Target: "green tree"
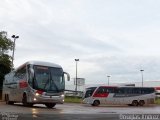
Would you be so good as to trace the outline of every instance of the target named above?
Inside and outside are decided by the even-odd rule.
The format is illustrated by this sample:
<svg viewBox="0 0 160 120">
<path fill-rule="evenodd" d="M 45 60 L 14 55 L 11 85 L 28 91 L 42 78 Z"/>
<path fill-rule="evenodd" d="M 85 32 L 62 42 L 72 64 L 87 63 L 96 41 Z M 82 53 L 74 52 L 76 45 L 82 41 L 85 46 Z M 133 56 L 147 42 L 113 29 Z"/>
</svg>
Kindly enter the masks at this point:
<svg viewBox="0 0 160 120">
<path fill-rule="evenodd" d="M 3 31 L 1 31 L 0 34 L 0 91 L 2 87 L 5 74 L 9 73 L 11 71 L 12 67 L 12 62 L 11 64 L 12 57 L 8 55 L 8 52 L 12 50 L 13 48 L 13 41 L 12 43 L 11 39 L 7 38 L 7 32 Z"/>
<path fill-rule="evenodd" d="M 11 39 L 7 38 L 7 32 L 3 31 L 1 31 L 0 34 L 0 53 L 1 55 L 4 54 L 8 53 L 9 50 L 12 50 L 13 46 L 13 41 L 12 43 Z"/>
</svg>

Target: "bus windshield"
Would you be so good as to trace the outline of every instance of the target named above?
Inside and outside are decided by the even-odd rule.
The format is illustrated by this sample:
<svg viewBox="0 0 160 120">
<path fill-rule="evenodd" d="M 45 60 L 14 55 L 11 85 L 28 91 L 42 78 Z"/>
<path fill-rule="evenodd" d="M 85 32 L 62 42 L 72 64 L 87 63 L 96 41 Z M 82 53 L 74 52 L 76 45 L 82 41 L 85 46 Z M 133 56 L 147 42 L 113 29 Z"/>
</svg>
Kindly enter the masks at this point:
<svg viewBox="0 0 160 120">
<path fill-rule="evenodd" d="M 97 87 L 89 87 L 91 88 L 87 88 L 86 91 L 84 98 L 86 98 L 91 97 L 93 93 Z"/>
<path fill-rule="evenodd" d="M 34 66 L 35 76 L 34 81 L 34 85 L 35 89 L 40 90 L 42 90 L 46 92 L 58 92 L 63 91 L 65 86 L 63 74 L 63 70 L 60 68 L 47 67 L 41 66 Z"/>
</svg>

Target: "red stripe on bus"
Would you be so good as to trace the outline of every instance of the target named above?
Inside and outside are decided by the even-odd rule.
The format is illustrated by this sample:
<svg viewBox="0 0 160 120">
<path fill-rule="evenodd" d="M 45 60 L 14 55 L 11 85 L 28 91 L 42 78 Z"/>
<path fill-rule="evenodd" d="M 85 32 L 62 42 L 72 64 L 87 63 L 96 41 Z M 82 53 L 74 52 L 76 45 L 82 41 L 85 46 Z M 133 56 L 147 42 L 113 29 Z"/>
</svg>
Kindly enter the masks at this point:
<svg viewBox="0 0 160 120">
<path fill-rule="evenodd" d="M 96 93 L 92 96 L 95 97 L 108 97 L 109 93 Z"/>
<path fill-rule="evenodd" d="M 155 90 L 160 90 L 160 87 L 155 87 Z"/>
<path fill-rule="evenodd" d="M 19 82 L 19 86 L 20 88 L 24 88 L 28 87 L 28 85 L 27 81 L 23 80 L 22 80 L 20 81 Z"/>
</svg>

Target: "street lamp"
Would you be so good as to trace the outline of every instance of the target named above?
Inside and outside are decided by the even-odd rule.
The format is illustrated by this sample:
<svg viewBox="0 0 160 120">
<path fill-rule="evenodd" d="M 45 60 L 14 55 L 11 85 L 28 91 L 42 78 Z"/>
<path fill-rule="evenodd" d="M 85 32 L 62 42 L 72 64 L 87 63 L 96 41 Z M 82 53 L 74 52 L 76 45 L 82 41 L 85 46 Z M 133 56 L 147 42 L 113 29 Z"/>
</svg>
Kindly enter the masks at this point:
<svg viewBox="0 0 160 120">
<path fill-rule="evenodd" d="M 13 66 L 14 57 L 15 45 L 16 38 L 17 40 L 19 37 L 20 36 L 12 35 L 12 38 L 14 38 L 13 50 L 12 57 L 12 70 L 13 68 L 14 64 Z"/>
<path fill-rule="evenodd" d="M 76 85 L 75 90 L 77 93 L 77 64 L 79 60 L 80 59 L 75 59 L 76 65 L 76 77 L 75 83 Z"/>
<path fill-rule="evenodd" d="M 112 77 L 108 75 L 107 78 L 108 76 L 108 87 L 109 85 L 109 78 Z"/>
<path fill-rule="evenodd" d="M 143 71 L 145 70 L 139 70 L 141 71 L 142 79 L 142 88 L 143 86 Z"/>
</svg>

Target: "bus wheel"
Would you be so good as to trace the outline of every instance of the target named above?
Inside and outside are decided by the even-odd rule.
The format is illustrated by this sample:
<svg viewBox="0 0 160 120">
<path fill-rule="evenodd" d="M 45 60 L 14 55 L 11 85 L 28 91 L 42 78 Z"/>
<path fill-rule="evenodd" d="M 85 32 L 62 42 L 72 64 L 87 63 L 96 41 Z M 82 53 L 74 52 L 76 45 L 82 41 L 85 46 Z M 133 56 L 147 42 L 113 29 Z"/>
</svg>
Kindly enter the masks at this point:
<svg viewBox="0 0 160 120">
<path fill-rule="evenodd" d="M 144 100 L 140 100 L 139 102 L 139 106 L 143 106 L 145 104 Z"/>
<path fill-rule="evenodd" d="M 26 94 L 23 94 L 22 102 L 24 106 L 25 106 L 29 105 L 27 103 L 27 98 Z"/>
<path fill-rule="evenodd" d="M 95 100 L 92 105 L 93 106 L 99 106 L 100 105 L 100 101 L 99 100 Z"/>
<path fill-rule="evenodd" d="M 57 104 L 55 103 L 47 103 L 44 105 L 48 108 L 52 108 Z"/>
<path fill-rule="evenodd" d="M 27 107 L 32 107 L 33 105 L 33 103 L 28 103 L 27 100 L 27 96 L 28 95 L 24 94 L 22 100 L 23 105 Z"/>
<path fill-rule="evenodd" d="M 134 106 L 138 106 L 138 102 L 139 101 L 135 100 L 133 101 L 132 102 L 133 107 Z"/>
<path fill-rule="evenodd" d="M 134 106 L 132 104 L 128 104 L 128 106 Z"/>
</svg>

